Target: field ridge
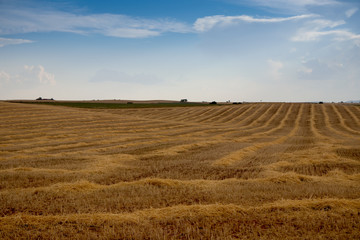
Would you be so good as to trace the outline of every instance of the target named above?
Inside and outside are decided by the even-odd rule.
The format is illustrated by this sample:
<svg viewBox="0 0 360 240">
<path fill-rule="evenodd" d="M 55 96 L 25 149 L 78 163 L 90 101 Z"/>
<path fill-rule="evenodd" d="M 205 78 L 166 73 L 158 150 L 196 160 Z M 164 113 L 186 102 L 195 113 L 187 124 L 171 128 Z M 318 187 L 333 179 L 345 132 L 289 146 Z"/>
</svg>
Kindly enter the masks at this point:
<svg viewBox="0 0 360 240">
<path fill-rule="evenodd" d="M 237 239 L 359 239 L 360 233 L 360 106 L 348 104 L 280 103 L 252 103 L 214 106 L 178 107 L 167 106 L 148 108 L 81 108 L 40 104 L 29 104 L 0 102 L 0 238 L 5 239 L 64 239 L 68 238 L 83 239 L 107 238 L 114 239 Z"/>
</svg>

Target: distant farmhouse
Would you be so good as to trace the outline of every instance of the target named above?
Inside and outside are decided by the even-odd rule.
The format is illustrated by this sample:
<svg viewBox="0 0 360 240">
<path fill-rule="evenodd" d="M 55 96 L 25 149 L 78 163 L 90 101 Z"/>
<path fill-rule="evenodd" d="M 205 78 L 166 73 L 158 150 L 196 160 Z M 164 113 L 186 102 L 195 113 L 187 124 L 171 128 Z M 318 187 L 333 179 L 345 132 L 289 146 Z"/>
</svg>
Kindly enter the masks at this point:
<svg viewBox="0 0 360 240">
<path fill-rule="evenodd" d="M 53 101 L 55 99 L 51 98 L 49 99 L 40 97 L 35 100 L 49 100 Z"/>
</svg>

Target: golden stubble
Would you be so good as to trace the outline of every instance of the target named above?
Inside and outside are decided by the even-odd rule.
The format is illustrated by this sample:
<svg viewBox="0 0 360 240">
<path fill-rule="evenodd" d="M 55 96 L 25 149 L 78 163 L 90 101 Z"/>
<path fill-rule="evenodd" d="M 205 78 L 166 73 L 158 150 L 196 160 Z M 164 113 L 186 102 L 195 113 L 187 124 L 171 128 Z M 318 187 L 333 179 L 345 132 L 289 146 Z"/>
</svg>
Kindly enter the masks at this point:
<svg viewBox="0 0 360 240">
<path fill-rule="evenodd" d="M 0 102 L 0 238 L 69 238 L 178 239 L 190 238 L 221 239 L 241 238 L 254 239 L 314 238 L 355 239 L 359 236 L 360 184 L 360 106 L 340 104 L 266 103 L 185 108 L 123 109 L 84 109 Z"/>
</svg>

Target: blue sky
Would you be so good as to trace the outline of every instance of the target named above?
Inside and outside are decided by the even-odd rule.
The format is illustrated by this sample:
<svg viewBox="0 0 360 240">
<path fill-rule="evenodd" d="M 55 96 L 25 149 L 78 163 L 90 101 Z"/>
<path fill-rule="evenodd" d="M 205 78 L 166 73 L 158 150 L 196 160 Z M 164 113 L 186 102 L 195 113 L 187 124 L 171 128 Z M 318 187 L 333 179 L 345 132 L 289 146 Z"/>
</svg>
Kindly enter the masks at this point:
<svg viewBox="0 0 360 240">
<path fill-rule="evenodd" d="M 80 100 L 85 99 L 167 99 L 178 100 L 184 98 L 194 101 L 343 101 L 360 98 L 360 1 L 356 0 L 200 0 L 116 0 L 102 1 L 86 0 L 68 1 L 0 0 L 0 99 L 34 99 L 40 96 L 47 98 Z"/>
</svg>

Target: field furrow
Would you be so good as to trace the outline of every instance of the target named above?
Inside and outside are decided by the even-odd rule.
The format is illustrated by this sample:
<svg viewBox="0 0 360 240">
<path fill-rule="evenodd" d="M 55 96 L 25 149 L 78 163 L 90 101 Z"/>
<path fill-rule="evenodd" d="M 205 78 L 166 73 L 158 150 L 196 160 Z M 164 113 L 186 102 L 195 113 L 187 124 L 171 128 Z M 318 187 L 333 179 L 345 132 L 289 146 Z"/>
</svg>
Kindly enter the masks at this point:
<svg viewBox="0 0 360 240">
<path fill-rule="evenodd" d="M 349 131 L 353 133 L 358 134 L 360 135 L 360 131 L 358 131 L 359 127 L 359 126 L 355 120 L 356 118 L 356 116 L 355 116 L 345 108 L 344 107 L 336 106 L 334 104 L 333 108 L 336 113 L 340 119 L 341 125 Z"/>
<path fill-rule="evenodd" d="M 69 238 L 82 239 L 108 238 L 127 239 L 222 239 L 241 238 L 284 239 L 291 235 L 293 239 L 356 239 L 360 236 L 360 109 L 357 105 L 337 104 L 287 103 L 250 103 L 246 104 L 186 107 L 104 109 L 82 109 L 56 106 L 0 102 L 0 239 L 22 238 L 39 239 Z"/>
<path fill-rule="evenodd" d="M 300 112 L 295 115 L 297 116 L 293 127 L 289 133 L 281 137 L 275 139 L 271 141 L 252 144 L 249 146 L 241 149 L 237 151 L 233 152 L 222 158 L 218 160 L 213 163 L 215 165 L 229 165 L 242 160 L 242 159 L 248 155 L 253 154 L 257 151 L 263 148 L 282 143 L 295 134 L 299 127 L 299 122 L 302 115 L 304 105 L 301 105 L 299 111 Z"/>
<path fill-rule="evenodd" d="M 324 108 L 325 114 L 328 116 L 324 119 L 326 120 L 328 124 L 330 129 L 334 131 L 338 134 L 346 137 L 355 138 L 359 138 L 359 134 L 346 126 L 343 120 L 339 114 L 335 109 L 333 105 L 329 106 L 327 106 Z"/>
</svg>

